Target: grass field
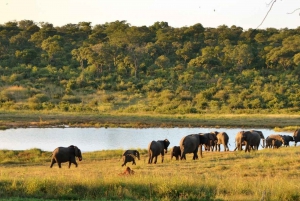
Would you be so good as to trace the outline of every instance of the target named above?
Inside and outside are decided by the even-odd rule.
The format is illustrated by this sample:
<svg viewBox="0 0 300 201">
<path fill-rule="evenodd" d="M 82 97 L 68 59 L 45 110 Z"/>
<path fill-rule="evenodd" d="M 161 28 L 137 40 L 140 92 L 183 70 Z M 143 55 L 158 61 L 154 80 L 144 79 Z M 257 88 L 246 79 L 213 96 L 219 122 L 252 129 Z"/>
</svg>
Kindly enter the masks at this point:
<svg viewBox="0 0 300 201">
<path fill-rule="evenodd" d="M 122 175 L 126 167 L 121 167 L 122 161 L 120 157 L 122 150 L 102 151 L 83 153 L 83 161 L 79 162 L 78 169 L 73 164 L 69 170 L 65 162 L 60 170 L 57 165 L 50 169 L 50 153 L 35 149 L 34 150 L 16 151 L 2 150 L 0 161 L 0 199 L 13 200 L 41 200 L 45 199 L 54 200 L 216 200 L 220 201 L 231 200 L 257 200 L 270 201 L 277 200 L 283 201 L 300 200 L 300 147 L 282 147 L 278 149 L 265 149 L 250 153 L 240 152 L 203 152 L 203 158 L 193 161 L 191 154 L 187 155 L 187 161 L 170 160 L 169 152 L 166 156 L 163 164 L 159 156 L 157 164 L 147 164 L 147 150 L 140 150 L 141 160 L 136 161 L 137 165 L 126 164 L 136 172 L 132 175 Z"/>
<path fill-rule="evenodd" d="M 278 114 L 187 114 L 183 115 L 177 114 L 172 115 L 136 113 L 132 114 L 116 113 L 103 114 L 95 113 L 74 113 L 70 112 L 64 113 L 47 112 L 17 111 L 6 111 L 0 110 L 0 129 L 27 127 L 43 127 L 67 125 L 71 127 L 127 127 L 134 128 L 157 127 L 217 127 L 262 128 L 294 130 L 300 126 L 300 115 Z"/>
</svg>

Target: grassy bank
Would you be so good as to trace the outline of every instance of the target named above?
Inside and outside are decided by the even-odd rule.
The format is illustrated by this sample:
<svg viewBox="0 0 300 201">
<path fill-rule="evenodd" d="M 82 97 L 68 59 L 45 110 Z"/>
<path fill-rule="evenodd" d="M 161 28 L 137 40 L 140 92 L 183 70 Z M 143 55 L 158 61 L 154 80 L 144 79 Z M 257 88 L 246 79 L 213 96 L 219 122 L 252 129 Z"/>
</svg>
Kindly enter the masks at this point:
<svg viewBox="0 0 300 201">
<path fill-rule="evenodd" d="M 225 127 L 264 128 L 294 130 L 300 126 L 300 115 L 272 114 L 267 115 L 265 114 L 203 114 L 171 115 L 135 113 L 136 114 L 112 113 L 108 114 L 90 113 L 72 113 L 70 112 L 66 113 L 42 112 L 0 111 L 0 128 L 4 129 L 9 128 L 27 127 L 31 126 L 36 127 L 60 126 L 65 125 L 73 127 L 133 127 L 137 128 L 152 127 Z"/>
<path fill-rule="evenodd" d="M 135 171 L 135 175 L 120 175 L 126 167 L 121 167 L 122 162 L 119 156 L 122 150 L 90 152 L 83 154 L 83 161 L 79 162 L 78 169 L 72 165 L 68 170 L 66 162 L 60 170 L 57 165 L 50 169 L 49 153 L 37 150 L 15 151 L 2 151 L 0 161 L 0 195 L 1 199 L 24 200 L 58 199 L 63 200 L 216 200 L 220 201 L 227 200 L 265 200 L 286 200 L 300 200 L 299 185 L 300 163 L 300 152 L 299 147 L 291 147 L 287 148 L 283 147 L 277 150 L 266 149 L 250 153 L 239 152 L 217 153 L 204 152 L 202 159 L 192 161 L 190 153 L 186 161 L 169 160 L 169 152 L 165 157 L 164 164 L 159 159 L 157 164 L 147 164 L 147 157 L 146 150 L 140 150 L 142 154 L 141 160 L 137 161 L 137 165 L 126 164 Z"/>
</svg>

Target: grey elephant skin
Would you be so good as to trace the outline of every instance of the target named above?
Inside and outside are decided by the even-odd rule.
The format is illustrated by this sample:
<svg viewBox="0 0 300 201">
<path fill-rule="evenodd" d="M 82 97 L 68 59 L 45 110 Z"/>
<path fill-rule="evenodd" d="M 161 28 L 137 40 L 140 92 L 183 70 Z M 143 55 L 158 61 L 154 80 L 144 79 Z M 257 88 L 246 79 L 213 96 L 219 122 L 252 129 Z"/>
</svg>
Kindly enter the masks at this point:
<svg viewBox="0 0 300 201">
<path fill-rule="evenodd" d="M 215 132 L 210 132 L 212 133 L 205 133 L 201 135 L 205 136 L 206 139 L 204 144 L 206 152 L 207 151 L 212 151 L 216 150 L 217 141 L 218 141 L 217 137 Z"/>
<path fill-rule="evenodd" d="M 148 164 L 152 164 L 152 161 L 155 165 L 157 162 L 157 158 L 160 154 L 162 158 L 162 164 L 164 160 L 164 154 L 167 153 L 167 150 L 170 143 L 168 139 L 164 139 L 166 140 L 162 140 L 154 141 L 150 142 L 148 146 L 148 153 L 149 157 Z M 154 158 L 154 162 L 153 160 Z"/>
<path fill-rule="evenodd" d="M 127 154 L 131 154 L 139 159 L 137 160 L 140 160 L 140 153 L 136 150 L 128 150 L 124 151 L 125 152 L 121 155 L 123 156 L 126 156 Z"/>
<path fill-rule="evenodd" d="M 295 142 L 295 146 L 298 144 L 296 143 L 300 141 L 300 129 L 298 129 L 294 131 L 293 136 Z"/>
<path fill-rule="evenodd" d="M 127 154 L 123 156 L 122 155 L 123 161 L 122 167 L 126 165 L 126 163 L 131 162 L 132 162 L 132 165 L 136 165 L 135 159 L 135 155 L 131 154 Z"/>
<path fill-rule="evenodd" d="M 259 150 L 258 149 L 260 143 L 261 137 L 259 133 L 255 131 L 246 131 L 242 133 L 242 141 L 246 142 L 245 143 L 245 152 L 250 152 L 251 149 L 255 150 Z"/>
<path fill-rule="evenodd" d="M 245 146 L 245 142 L 243 140 L 243 133 L 246 131 L 240 131 L 236 134 L 235 139 L 236 149 L 235 147 L 234 151 L 238 149 L 239 151 L 243 150 L 242 147 L 244 144 Z"/>
<path fill-rule="evenodd" d="M 293 136 L 287 135 L 282 135 L 282 136 L 284 139 L 284 146 L 286 147 L 290 146 L 289 143 L 290 141 L 294 141 L 294 140 Z"/>
<path fill-rule="evenodd" d="M 50 167 L 51 169 L 54 163 L 56 163 L 58 164 L 59 168 L 61 168 L 61 163 L 68 162 L 69 162 L 69 166 L 68 167 L 70 168 L 72 162 L 77 167 L 78 165 L 75 157 L 79 157 L 78 158 L 80 162 L 82 160 L 82 156 L 81 151 L 77 146 L 72 145 L 68 147 L 57 147 L 52 153 L 52 159 Z"/>
<path fill-rule="evenodd" d="M 285 140 L 284 139 L 281 135 L 277 134 L 273 134 L 269 135 L 266 139 L 266 148 L 278 148 L 283 144 L 285 144 Z"/>
<path fill-rule="evenodd" d="M 217 146 L 216 144 L 217 151 L 220 151 L 220 145 L 222 144 L 224 147 L 224 151 L 229 151 L 228 142 L 229 144 L 229 137 L 227 133 L 225 132 L 215 132 L 217 139 Z"/>
<path fill-rule="evenodd" d="M 181 158 L 181 160 L 186 160 L 186 154 L 191 153 L 193 153 L 193 160 L 198 159 L 198 150 L 199 148 L 201 158 L 202 156 L 202 144 L 203 146 L 206 142 L 207 144 L 207 137 L 202 134 L 191 134 L 184 137 L 180 140 Z"/>
<path fill-rule="evenodd" d="M 179 159 L 181 155 L 181 153 L 180 146 L 173 146 L 170 151 L 171 155 L 171 161 L 174 156 L 176 159 L 176 160 L 180 160 Z"/>
<path fill-rule="evenodd" d="M 260 136 L 263 143 L 262 146 L 263 149 L 265 146 L 265 138 L 262 132 L 263 131 L 254 130 L 250 130 L 250 132 L 257 132 Z"/>
<path fill-rule="evenodd" d="M 243 140 L 243 136 L 245 132 L 253 134 L 256 136 L 259 135 L 260 137 L 259 143 L 262 138 L 263 145 L 262 146 L 264 149 L 265 145 L 265 138 L 262 132 L 260 131 L 255 130 L 251 130 L 249 131 L 241 131 L 236 134 L 235 139 L 236 149 L 235 147 L 234 151 L 238 149 L 239 151 L 243 150 L 242 147 L 242 146 L 246 145 L 246 143 L 244 139 Z M 250 145 L 250 148 L 253 149 L 254 149 L 254 145 Z M 257 150 L 259 145 L 258 143 Z M 249 138 L 251 138 L 250 136 Z"/>
</svg>

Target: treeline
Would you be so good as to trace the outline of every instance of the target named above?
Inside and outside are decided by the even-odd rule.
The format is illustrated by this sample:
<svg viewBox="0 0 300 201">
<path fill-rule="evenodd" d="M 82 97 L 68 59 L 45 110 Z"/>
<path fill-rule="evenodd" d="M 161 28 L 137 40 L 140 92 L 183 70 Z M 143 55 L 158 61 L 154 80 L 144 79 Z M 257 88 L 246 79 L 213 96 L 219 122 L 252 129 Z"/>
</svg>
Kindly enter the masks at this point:
<svg viewBox="0 0 300 201">
<path fill-rule="evenodd" d="M 228 27 L 224 25 L 214 28 L 205 28 L 200 23 L 189 27 L 176 28 L 169 26 L 167 22 L 156 22 L 151 26 L 132 26 L 125 21 L 118 21 L 92 26 L 90 22 L 82 22 L 56 27 L 49 23 L 36 23 L 30 20 L 8 22 L 0 26 L 0 108 L 12 110 L 42 110 L 107 112 L 111 111 L 124 112 L 184 113 L 251 113 L 263 112 L 276 113 L 280 111 L 288 113 L 298 113 L 300 105 L 300 88 L 299 84 L 300 64 L 300 26 L 296 29 L 277 29 L 273 28 L 244 30 L 240 27 L 234 26 Z"/>
</svg>

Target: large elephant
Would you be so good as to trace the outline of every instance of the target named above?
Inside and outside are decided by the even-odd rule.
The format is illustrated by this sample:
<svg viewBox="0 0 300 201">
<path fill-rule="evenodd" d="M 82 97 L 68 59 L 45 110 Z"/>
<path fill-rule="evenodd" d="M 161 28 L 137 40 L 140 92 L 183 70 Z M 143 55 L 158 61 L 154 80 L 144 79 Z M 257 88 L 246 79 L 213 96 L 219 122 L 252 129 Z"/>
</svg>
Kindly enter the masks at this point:
<svg viewBox="0 0 300 201">
<path fill-rule="evenodd" d="M 284 138 L 281 135 L 277 134 L 272 134 L 268 136 L 266 140 L 266 147 L 269 148 L 279 148 L 282 144 L 286 144 L 285 143 L 285 142 Z M 279 143 L 276 141 L 280 141 L 281 143 L 281 144 Z M 280 144 L 280 146 L 278 145 Z"/>
<path fill-rule="evenodd" d="M 217 141 L 218 141 L 217 137 L 215 132 L 210 132 L 212 133 L 205 133 L 201 135 L 205 136 L 206 140 L 205 144 L 204 142 L 205 150 L 208 151 L 212 151 L 216 150 Z"/>
<path fill-rule="evenodd" d="M 246 131 L 242 133 L 242 141 L 246 142 L 245 143 L 245 152 L 250 152 L 251 149 L 256 150 L 258 150 L 258 148 L 260 144 L 261 137 L 259 133 L 255 131 Z"/>
<path fill-rule="evenodd" d="M 197 153 L 199 148 L 200 152 L 200 156 L 202 157 L 202 145 L 204 145 L 206 143 L 207 139 L 203 134 L 191 134 L 184 137 L 180 140 L 181 157 L 181 161 L 182 159 L 186 160 L 186 154 L 189 153 L 193 153 L 193 160 L 198 159 L 198 155 Z M 200 149 L 199 147 L 200 145 Z"/>
<path fill-rule="evenodd" d="M 243 144 L 244 146 L 245 144 L 243 140 L 243 133 L 246 131 L 240 131 L 236 134 L 235 138 L 235 142 L 236 148 L 234 150 L 235 152 L 238 148 L 239 151 L 243 150 L 242 148 Z"/>
<path fill-rule="evenodd" d="M 300 129 L 298 129 L 294 131 L 293 136 L 295 143 L 295 147 L 298 141 L 299 143 L 300 139 Z"/>
<path fill-rule="evenodd" d="M 285 147 L 289 146 L 289 142 L 291 141 L 295 141 L 294 140 L 293 136 L 287 135 L 282 135 L 282 136 L 284 139 L 284 145 Z"/>
<path fill-rule="evenodd" d="M 225 132 L 219 132 L 215 131 L 214 133 L 216 134 L 217 140 L 217 146 L 216 144 L 217 151 L 220 151 L 220 145 L 222 144 L 224 147 L 224 151 L 229 151 L 228 143 L 229 141 L 229 137 L 227 133 Z"/>
<path fill-rule="evenodd" d="M 127 156 L 125 155 L 130 154 L 138 158 L 139 161 L 140 159 L 140 155 L 139 151 L 135 150 L 128 150 L 124 151 L 125 152 L 121 155 L 123 156 Z"/>
<path fill-rule="evenodd" d="M 50 167 L 51 169 L 54 163 L 58 163 L 59 168 L 61 168 L 61 163 L 68 162 L 69 162 L 69 169 L 72 163 L 76 165 L 76 168 L 78 165 L 75 157 L 79 157 L 78 158 L 80 162 L 82 159 L 81 150 L 76 146 L 72 145 L 68 147 L 57 147 L 52 153 L 52 158 Z"/>
<path fill-rule="evenodd" d="M 164 139 L 166 140 L 162 140 L 154 141 L 150 142 L 148 146 L 148 151 L 149 157 L 148 164 L 151 164 L 153 161 L 155 165 L 157 161 L 157 156 L 160 155 L 161 155 L 162 159 L 162 164 L 164 160 L 164 153 L 167 153 L 167 150 L 170 143 L 168 139 Z M 154 158 L 154 162 L 153 160 Z"/>
<path fill-rule="evenodd" d="M 181 153 L 180 146 L 173 146 L 170 151 L 171 155 L 171 161 L 174 156 L 176 159 L 177 160 L 179 160 L 179 158 L 181 155 Z"/>
<path fill-rule="evenodd" d="M 263 131 L 254 130 L 250 130 L 250 132 L 257 132 L 260 136 L 262 140 L 263 144 L 262 143 L 262 148 L 266 147 L 265 146 L 265 138 L 262 132 Z"/>
<path fill-rule="evenodd" d="M 235 147 L 234 151 L 238 149 L 239 151 L 243 150 L 242 147 L 242 146 L 246 145 L 246 144 L 243 139 L 243 134 L 246 132 L 254 133 L 256 136 L 257 134 L 261 137 L 259 138 L 262 139 L 263 143 L 262 147 L 264 148 L 265 146 L 265 138 L 262 132 L 260 131 L 255 130 L 251 130 L 249 131 L 242 131 L 238 132 L 235 138 L 236 148 Z M 250 148 L 254 149 L 253 145 L 251 145 Z M 257 148 L 258 150 L 258 147 Z"/>
</svg>

